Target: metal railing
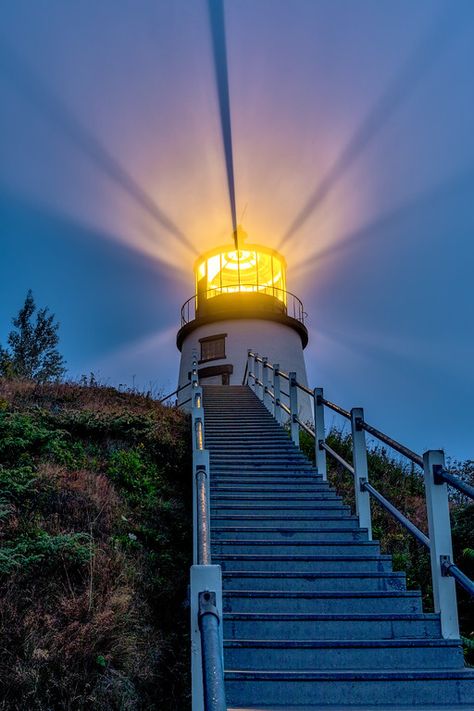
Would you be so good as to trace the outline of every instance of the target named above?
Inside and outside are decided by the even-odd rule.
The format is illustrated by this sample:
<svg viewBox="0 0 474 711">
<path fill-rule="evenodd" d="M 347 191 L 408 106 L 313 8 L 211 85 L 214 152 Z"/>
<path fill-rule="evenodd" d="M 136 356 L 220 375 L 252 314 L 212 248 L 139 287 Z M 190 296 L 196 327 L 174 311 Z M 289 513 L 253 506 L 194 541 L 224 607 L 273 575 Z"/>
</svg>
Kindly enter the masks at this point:
<svg viewBox="0 0 474 711">
<path fill-rule="evenodd" d="M 316 467 L 323 480 L 327 480 L 327 454 L 341 465 L 353 476 L 354 482 L 356 512 L 359 518 L 360 526 L 367 529 L 369 540 L 373 539 L 370 502 L 371 497 L 402 525 L 420 543 L 428 549 L 430 554 L 434 607 L 440 616 L 442 634 L 445 639 L 459 639 L 459 629 L 455 582 L 474 597 L 474 582 L 455 565 L 453 558 L 451 527 L 448 499 L 448 485 L 470 498 L 474 499 L 474 488 L 446 470 L 444 453 L 439 450 L 429 450 L 421 456 L 366 422 L 362 408 L 353 408 L 349 411 L 324 398 L 323 388 L 311 389 L 298 381 L 295 372 L 286 373 L 280 370 L 279 364 L 270 364 L 266 358 L 249 350 L 243 384 L 248 384 L 280 423 L 289 423 L 291 437 L 295 445 L 299 447 L 300 428 L 314 438 Z M 369 482 L 366 437 L 366 432 L 408 459 L 423 470 L 429 536 L 424 533 L 376 489 Z M 352 465 L 326 443 L 324 417 L 326 407 L 351 422 L 352 452 Z M 311 426 L 299 418 L 298 392 L 311 397 L 313 404 L 314 422 Z M 289 383 L 289 393 L 283 393 L 281 387 L 282 380 Z M 289 402 L 282 402 L 282 394 Z"/>
<path fill-rule="evenodd" d="M 158 402 L 162 403 L 169 399 L 175 395 L 177 395 L 183 390 L 191 385 L 191 382 L 188 382 L 174 390 L 174 391 L 163 397 L 158 400 Z M 190 397 L 186 402 L 192 401 Z M 181 403 L 181 405 L 183 404 L 185 403 Z"/>
<path fill-rule="evenodd" d="M 292 293 L 277 287 L 253 284 L 240 284 L 232 286 L 217 287 L 192 296 L 184 303 L 181 309 L 181 327 L 197 318 L 199 307 L 198 300 L 205 303 L 212 302 L 213 298 L 223 295 L 240 293 L 247 294 L 260 294 L 273 297 L 275 301 L 269 303 L 265 308 L 279 313 L 283 313 L 291 317 L 304 324 L 307 315 L 302 302 L 297 296 Z"/>
<path fill-rule="evenodd" d="M 221 613 L 222 609 L 222 578 L 220 565 L 212 565 L 211 552 L 209 481 L 210 470 L 209 451 L 205 449 L 205 424 L 202 388 L 198 385 L 197 358 L 193 357 L 191 378 L 191 400 L 193 468 L 193 562 L 190 585 L 192 677 L 192 711 L 226 711 L 227 707 L 225 697 Z"/>
</svg>

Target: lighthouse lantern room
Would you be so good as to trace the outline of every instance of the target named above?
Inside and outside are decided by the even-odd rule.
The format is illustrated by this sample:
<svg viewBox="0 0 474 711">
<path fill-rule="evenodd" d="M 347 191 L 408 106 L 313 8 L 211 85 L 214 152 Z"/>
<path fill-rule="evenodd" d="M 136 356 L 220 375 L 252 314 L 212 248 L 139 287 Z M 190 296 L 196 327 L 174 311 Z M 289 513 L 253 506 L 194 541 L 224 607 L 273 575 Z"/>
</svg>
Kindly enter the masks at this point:
<svg viewBox="0 0 474 711">
<path fill-rule="evenodd" d="M 249 349 L 268 358 L 270 363 L 278 363 L 281 369 L 287 372 L 296 372 L 299 382 L 307 384 L 303 350 L 309 341 L 302 301 L 286 289 L 286 262 L 283 256 L 274 250 L 260 245 L 244 244 L 245 234 L 239 226 L 236 241 L 237 247 L 232 248 L 228 246 L 217 248 L 200 256 L 194 265 L 196 289 L 194 294 L 183 306 L 181 312 L 181 326 L 177 335 L 177 347 L 182 352 L 178 387 L 185 386 L 190 380 L 193 356 L 197 355 L 199 380 L 201 384 L 241 385 Z M 184 403 L 190 396 L 184 389 L 178 393 L 178 404 Z"/>
</svg>

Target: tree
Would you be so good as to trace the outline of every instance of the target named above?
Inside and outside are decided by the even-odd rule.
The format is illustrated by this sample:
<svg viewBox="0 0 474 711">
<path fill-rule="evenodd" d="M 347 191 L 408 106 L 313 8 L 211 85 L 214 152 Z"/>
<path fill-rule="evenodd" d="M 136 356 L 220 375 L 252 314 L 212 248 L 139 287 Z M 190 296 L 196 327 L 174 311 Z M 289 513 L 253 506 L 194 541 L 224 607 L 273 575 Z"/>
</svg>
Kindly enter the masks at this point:
<svg viewBox="0 0 474 711">
<path fill-rule="evenodd" d="M 49 312 L 49 307 L 37 309 L 31 288 L 27 294 L 24 304 L 12 322 L 15 330 L 11 331 L 8 337 L 9 348 L 3 348 L 0 344 L 0 375 L 10 378 L 22 378 L 34 380 L 40 382 L 59 380 L 65 374 L 65 361 L 57 349 L 59 338 L 58 333 L 59 323 L 55 321 L 55 316 Z"/>
</svg>

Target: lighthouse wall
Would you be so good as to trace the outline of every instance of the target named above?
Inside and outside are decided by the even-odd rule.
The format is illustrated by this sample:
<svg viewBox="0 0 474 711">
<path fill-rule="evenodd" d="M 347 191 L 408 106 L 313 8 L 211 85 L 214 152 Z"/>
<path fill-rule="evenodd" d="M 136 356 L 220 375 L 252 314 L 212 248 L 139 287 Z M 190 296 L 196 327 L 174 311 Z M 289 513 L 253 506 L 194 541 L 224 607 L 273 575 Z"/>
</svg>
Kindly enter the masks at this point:
<svg viewBox="0 0 474 711">
<path fill-rule="evenodd" d="M 189 381 L 194 351 L 197 355 L 199 376 L 201 385 L 222 383 L 222 375 L 210 374 L 206 376 L 205 371 L 215 366 L 232 366 L 232 371 L 229 375 L 229 385 L 241 385 L 247 361 L 247 353 L 249 349 L 268 359 L 270 364 L 278 363 L 283 372 L 296 372 L 298 381 L 304 385 L 308 385 L 302 342 L 299 333 L 289 326 L 278 322 L 261 319 L 231 319 L 227 320 L 219 320 L 197 327 L 182 341 L 181 358 L 178 386 L 183 386 Z M 200 339 L 225 334 L 225 358 L 216 359 L 200 362 L 201 346 Z M 311 398 L 298 390 L 299 415 L 305 422 L 313 419 Z M 178 394 L 178 405 L 184 402 L 190 397 L 190 388 L 186 388 Z M 283 382 L 282 389 L 288 392 Z M 283 397 L 283 402 L 288 403 L 287 398 Z"/>
</svg>

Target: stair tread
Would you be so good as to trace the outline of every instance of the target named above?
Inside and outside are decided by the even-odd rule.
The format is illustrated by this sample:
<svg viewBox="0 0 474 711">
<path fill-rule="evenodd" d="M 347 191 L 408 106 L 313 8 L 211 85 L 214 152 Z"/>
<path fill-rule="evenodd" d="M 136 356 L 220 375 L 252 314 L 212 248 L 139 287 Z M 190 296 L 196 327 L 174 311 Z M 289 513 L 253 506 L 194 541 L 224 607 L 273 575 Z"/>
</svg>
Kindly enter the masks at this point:
<svg viewBox="0 0 474 711">
<path fill-rule="evenodd" d="M 462 645 L 461 640 L 448 640 L 441 638 L 411 638 L 384 640 L 371 639 L 349 640 L 322 640 L 316 639 L 312 640 L 300 639 L 230 639 L 224 638 L 224 645 L 228 647 L 246 647 L 283 648 L 297 648 L 299 647 L 307 649 L 316 648 L 326 649 L 337 648 L 345 649 L 358 648 L 383 648 L 387 647 L 396 648 L 401 648 L 410 647 L 415 648 L 427 646 L 428 647 L 436 647 L 457 648 Z"/>
<path fill-rule="evenodd" d="M 351 682 L 358 678 L 370 680 L 420 679 L 465 679 L 474 680 L 474 669 L 453 667 L 441 670 L 437 669 L 415 670 L 347 670 L 335 671 L 325 670 L 321 671 L 313 670 L 290 671 L 274 670 L 225 670 L 225 677 L 230 678 L 234 675 L 256 680 L 264 678 L 272 679 L 333 680 L 345 680 Z"/>
</svg>

